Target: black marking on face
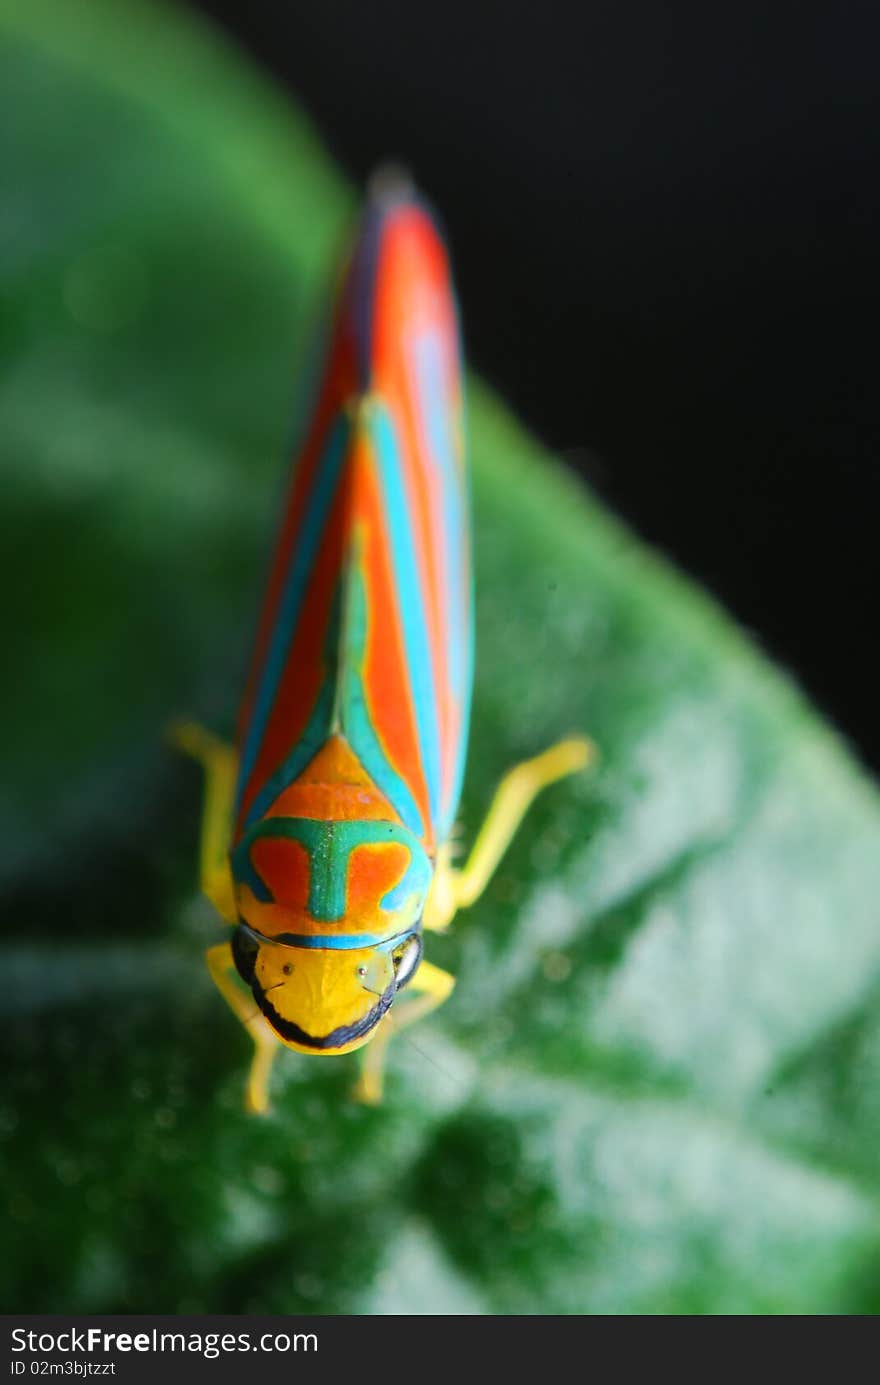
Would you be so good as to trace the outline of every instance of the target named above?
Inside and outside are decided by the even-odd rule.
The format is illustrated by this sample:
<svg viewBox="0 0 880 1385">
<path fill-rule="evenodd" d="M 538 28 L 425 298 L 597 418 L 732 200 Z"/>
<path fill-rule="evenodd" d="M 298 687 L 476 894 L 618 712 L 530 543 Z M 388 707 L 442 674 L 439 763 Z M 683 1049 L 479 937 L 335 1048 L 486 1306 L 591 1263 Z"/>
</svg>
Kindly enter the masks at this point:
<svg viewBox="0 0 880 1385">
<path fill-rule="evenodd" d="M 274 1008 L 256 977 L 252 977 L 251 988 L 256 1002 L 264 1016 L 279 1036 L 302 1046 L 320 1050 L 340 1048 L 356 1039 L 364 1036 L 374 1028 L 391 1006 L 396 990 L 394 983 L 384 992 L 377 1003 L 358 1021 L 351 1025 L 340 1026 L 325 1036 L 312 1036 L 294 1022 L 283 1017 Z"/>
</svg>

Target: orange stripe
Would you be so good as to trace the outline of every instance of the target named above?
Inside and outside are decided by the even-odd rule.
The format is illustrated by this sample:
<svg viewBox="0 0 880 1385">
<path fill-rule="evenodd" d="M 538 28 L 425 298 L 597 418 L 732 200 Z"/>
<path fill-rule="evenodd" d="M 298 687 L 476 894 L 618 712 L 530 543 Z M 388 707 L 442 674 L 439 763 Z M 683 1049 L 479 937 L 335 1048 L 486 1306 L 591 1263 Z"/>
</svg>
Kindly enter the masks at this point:
<svg viewBox="0 0 880 1385">
<path fill-rule="evenodd" d="M 385 527 L 385 517 L 379 488 L 376 462 L 366 446 L 358 486 L 361 522 L 363 569 L 367 595 L 367 634 L 364 665 L 364 688 L 370 719 L 390 763 L 406 782 L 415 800 L 427 830 L 424 842 L 430 851 L 433 845 L 426 780 L 422 764 L 395 582 L 391 562 L 391 542 Z"/>
<path fill-rule="evenodd" d="M 343 568 L 351 525 L 351 504 L 345 471 L 332 507 L 282 673 L 254 768 L 242 797 L 239 824 L 243 821 L 256 794 L 292 750 L 304 730 L 325 680 L 325 649 L 334 598 Z"/>
<path fill-rule="evenodd" d="M 349 398 L 354 387 L 355 369 L 351 339 L 342 322 L 337 321 L 332 344 L 314 413 L 298 458 L 294 463 L 285 511 L 276 545 L 239 716 L 239 745 L 243 743 L 276 618 L 293 549 L 298 535 L 318 464 L 323 453 L 328 433 L 333 420 Z"/>
<path fill-rule="evenodd" d="M 375 347 L 375 390 L 391 408 L 401 436 L 409 510 L 417 534 L 416 549 L 432 666 L 440 741 L 441 799 L 448 793 L 456 759 L 455 724 L 450 699 L 447 645 L 449 633 L 447 554 L 443 524 L 443 483 L 431 454 L 413 368 L 413 346 L 420 333 L 439 330 L 444 341 L 454 340 L 455 326 L 451 310 L 452 292 L 445 252 L 431 222 L 419 208 L 402 209 L 388 230 L 379 269 Z"/>
</svg>

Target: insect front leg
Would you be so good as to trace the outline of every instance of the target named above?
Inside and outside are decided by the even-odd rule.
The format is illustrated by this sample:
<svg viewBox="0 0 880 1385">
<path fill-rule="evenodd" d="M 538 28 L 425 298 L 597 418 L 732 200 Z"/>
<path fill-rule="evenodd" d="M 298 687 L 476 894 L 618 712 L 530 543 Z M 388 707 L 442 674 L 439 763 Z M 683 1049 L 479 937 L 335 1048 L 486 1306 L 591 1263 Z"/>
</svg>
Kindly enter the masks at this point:
<svg viewBox="0 0 880 1385">
<path fill-rule="evenodd" d="M 409 992 L 423 992 L 418 999 L 406 1000 L 382 1019 L 375 1035 L 363 1051 L 361 1072 L 352 1094 L 355 1099 L 367 1104 L 377 1105 L 382 1099 L 386 1053 L 389 1041 L 397 1033 L 423 1018 L 446 1000 L 454 989 L 455 979 L 449 973 L 424 960 L 409 985 Z"/>
<path fill-rule="evenodd" d="M 205 798 L 202 818 L 200 852 L 200 884 L 203 892 L 226 921 L 234 924 L 237 919 L 232 879 L 228 859 L 228 849 L 231 835 L 237 772 L 237 757 L 234 748 L 194 722 L 179 722 L 170 727 L 170 739 L 174 745 L 197 760 L 203 767 L 205 774 Z"/>
<path fill-rule="evenodd" d="M 506 774 L 499 785 L 466 863 L 460 868 L 453 867 L 448 849 L 444 849 L 439 855 L 434 879 L 423 917 L 423 926 L 427 929 L 442 930 L 448 926 L 458 909 L 471 905 L 479 898 L 491 878 L 530 806 L 540 791 L 554 782 L 586 768 L 594 760 L 596 752 L 592 742 L 582 736 L 561 741 L 541 754 L 517 765 Z"/>
<path fill-rule="evenodd" d="M 246 1091 L 245 1107 L 252 1112 L 264 1115 L 269 1109 L 269 1081 L 272 1064 L 280 1044 L 264 1017 L 256 1008 L 252 996 L 241 988 L 235 967 L 230 943 L 226 942 L 208 948 L 205 955 L 209 971 L 216 986 L 241 1023 L 247 1030 L 255 1046 Z"/>
</svg>

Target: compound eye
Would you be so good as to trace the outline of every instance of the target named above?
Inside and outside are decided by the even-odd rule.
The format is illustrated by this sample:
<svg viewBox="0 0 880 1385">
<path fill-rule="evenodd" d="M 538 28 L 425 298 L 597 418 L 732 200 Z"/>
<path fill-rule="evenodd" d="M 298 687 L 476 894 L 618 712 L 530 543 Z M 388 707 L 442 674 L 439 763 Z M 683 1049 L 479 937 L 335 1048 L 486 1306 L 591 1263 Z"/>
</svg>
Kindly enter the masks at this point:
<svg viewBox="0 0 880 1385">
<path fill-rule="evenodd" d="M 257 957 L 259 952 L 259 945 L 249 932 L 245 926 L 239 926 L 233 934 L 231 944 L 233 960 L 239 975 L 245 983 L 249 985 L 253 982 Z"/>
<path fill-rule="evenodd" d="M 395 984 L 398 991 L 411 980 L 421 960 L 423 949 L 422 939 L 419 935 L 415 935 L 406 941 L 392 956 L 392 960 L 395 970 Z"/>
</svg>

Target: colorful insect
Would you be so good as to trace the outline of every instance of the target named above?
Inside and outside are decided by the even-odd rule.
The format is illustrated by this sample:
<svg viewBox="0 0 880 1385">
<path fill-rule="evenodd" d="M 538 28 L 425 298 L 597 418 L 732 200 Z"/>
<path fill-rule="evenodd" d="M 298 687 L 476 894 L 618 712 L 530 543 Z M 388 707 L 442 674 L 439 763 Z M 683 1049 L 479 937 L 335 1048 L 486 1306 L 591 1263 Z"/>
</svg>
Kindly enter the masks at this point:
<svg viewBox="0 0 880 1385">
<path fill-rule="evenodd" d="M 400 180 L 376 180 L 339 288 L 321 384 L 295 465 L 245 691 L 235 749 L 192 723 L 177 726 L 174 739 L 205 766 L 206 793 L 201 842 L 201 888 L 234 930 L 231 941 L 209 948 L 206 961 L 216 985 L 255 1042 L 246 1103 L 254 1112 L 267 1110 L 270 1066 L 280 1044 L 307 1054 L 345 1054 L 371 1041 L 355 1094 L 371 1103 L 381 1097 L 384 1050 L 390 1035 L 440 1005 L 453 990 L 453 977 L 423 959 L 423 930 L 445 929 L 458 909 L 477 900 L 538 790 L 587 764 L 592 748 L 584 738 L 569 739 L 513 769 L 502 781 L 466 864 L 454 866 L 450 846 L 465 759 L 472 677 L 472 582 L 457 318 L 445 248 L 427 210 Z M 405 986 L 416 999 L 397 1001 Z"/>
</svg>

